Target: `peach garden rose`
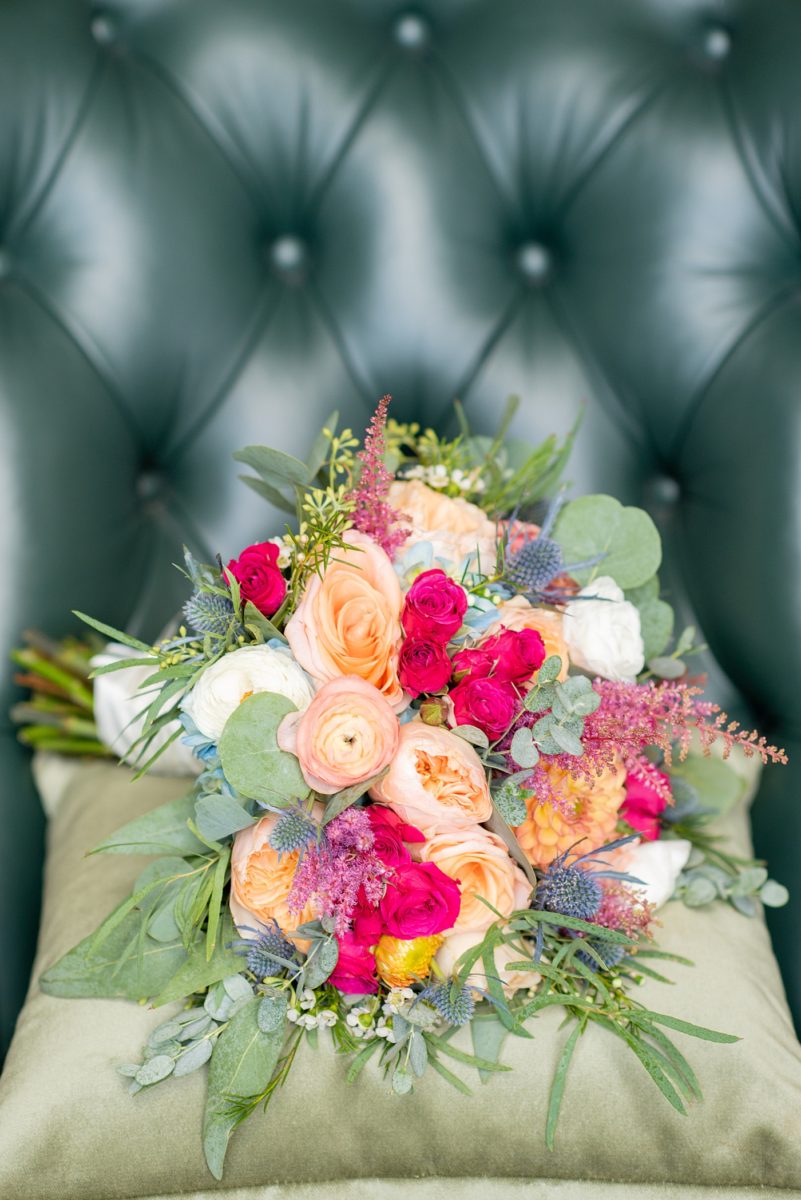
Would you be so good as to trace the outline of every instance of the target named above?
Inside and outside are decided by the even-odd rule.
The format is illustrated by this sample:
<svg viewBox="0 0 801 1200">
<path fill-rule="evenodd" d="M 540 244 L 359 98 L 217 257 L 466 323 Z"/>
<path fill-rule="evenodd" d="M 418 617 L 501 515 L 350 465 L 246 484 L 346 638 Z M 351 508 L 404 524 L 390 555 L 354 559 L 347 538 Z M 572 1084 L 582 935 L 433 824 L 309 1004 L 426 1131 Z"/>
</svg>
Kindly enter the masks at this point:
<svg viewBox="0 0 801 1200">
<path fill-rule="evenodd" d="M 396 714 L 378 689 L 357 676 L 342 676 L 323 685 L 305 711 L 287 714 L 278 729 L 278 744 L 284 750 L 297 756 L 306 782 L 317 792 L 330 795 L 371 778 L 388 766 L 398 747 L 400 727 Z"/>
<path fill-rule="evenodd" d="M 439 825 L 469 829 L 490 818 L 492 803 L 484 768 L 475 750 L 463 739 L 443 728 L 427 725 L 418 718 L 401 726 L 398 749 L 387 774 L 370 792 L 372 798 L 391 808 L 407 822 L 426 832 L 433 827 Z"/>
<path fill-rule="evenodd" d="M 335 550 L 322 576 L 312 576 L 294 613 L 286 626 L 285 633 L 295 658 L 319 686 L 339 676 L 357 676 L 376 687 L 396 711 L 401 711 L 409 703 L 398 680 L 398 657 L 401 641 L 400 616 L 403 602 L 400 585 L 389 557 L 372 539 L 354 529 L 344 535 L 349 548 Z"/>
<path fill-rule="evenodd" d="M 235 924 L 241 936 L 246 938 L 255 936 L 250 930 L 256 927 L 258 922 L 269 924 L 274 920 L 285 934 L 290 935 L 300 925 L 313 919 L 317 915 L 314 905 L 310 903 L 299 913 L 289 908 L 288 899 L 298 862 L 298 852 L 279 854 L 268 842 L 278 817 L 272 813 L 251 826 L 237 833 L 234 840 L 231 858 L 230 910 Z M 314 816 L 319 819 L 323 811 L 321 805 L 315 805 Z M 298 942 L 299 949 L 305 949 L 308 943 Z"/>
<path fill-rule="evenodd" d="M 483 932 L 497 920 L 497 913 L 507 918 L 513 912 L 528 906 L 531 886 L 519 866 L 515 864 L 501 838 L 478 825 L 470 829 L 456 827 L 431 831 L 425 844 L 413 847 L 421 861 L 434 863 L 445 874 L 458 881 L 461 888 L 461 907 L 453 929 L 454 933 Z"/>
<path fill-rule="evenodd" d="M 483 571 L 490 572 L 495 565 L 497 540 L 496 526 L 479 507 L 461 498 L 451 498 L 434 490 L 419 480 L 400 480 L 391 483 L 388 499 L 393 508 L 404 515 L 404 526 L 411 522 L 411 528 L 401 550 L 401 554 L 420 542 L 431 542 L 435 558 L 456 564 L 469 557 L 478 558 Z"/>
</svg>

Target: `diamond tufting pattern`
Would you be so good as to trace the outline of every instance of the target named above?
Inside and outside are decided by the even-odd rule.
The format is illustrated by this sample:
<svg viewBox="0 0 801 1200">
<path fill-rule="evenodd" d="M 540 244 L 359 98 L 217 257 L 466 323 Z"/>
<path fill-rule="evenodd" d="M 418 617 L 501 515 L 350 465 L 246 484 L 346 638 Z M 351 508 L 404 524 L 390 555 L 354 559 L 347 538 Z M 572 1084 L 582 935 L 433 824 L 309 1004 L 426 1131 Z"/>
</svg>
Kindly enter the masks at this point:
<svg viewBox="0 0 801 1200">
<path fill-rule="evenodd" d="M 60 631 L 70 608 L 88 609 L 152 637 L 177 605 L 182 581 L 170 567 L 185 540 L 201 553 L 230 555 L 269 526 L 264 504 L 237 483 L 230 453 L 247 442 L 268 440 L 297 453 L 332 406 L 360 428 L 379 394 L 393 392 L 396 416 L 442 424 L 458 394 L 478 428 L 490 428 L 506 393 L 522 395 L 519 429 L 533 436 L 566 431 L 583 403 L 587 408 L 572 475 L 583 489 L 605 489 L 651 508 L 667 533 L 671 597 L 698 619 L 723 671 L 716 671 L 718 693 L 755 712 L 772 737 L 801 743 L 801 497 L 798 468 L 801 449 L 801 9 L 795 0 L 436 0 L 411 7 L 384 0 L 192 0 L 5 0 L 0 7 L 0 524 L 4 571 L 0 642 L 7 649 L 26 623 Z M 32 944 L 42 836 L 23 763 L 6 728 L 1 764 L 3 816 L 0 1013 L 7 1032 L 21 995 Z M 757 805 L 757 832 L 789 883 L 801 846 L 792 770 L 773 776 Z M 775 918 L 786 979 L 801 1005 L 801 901 Z"/>
</svg>

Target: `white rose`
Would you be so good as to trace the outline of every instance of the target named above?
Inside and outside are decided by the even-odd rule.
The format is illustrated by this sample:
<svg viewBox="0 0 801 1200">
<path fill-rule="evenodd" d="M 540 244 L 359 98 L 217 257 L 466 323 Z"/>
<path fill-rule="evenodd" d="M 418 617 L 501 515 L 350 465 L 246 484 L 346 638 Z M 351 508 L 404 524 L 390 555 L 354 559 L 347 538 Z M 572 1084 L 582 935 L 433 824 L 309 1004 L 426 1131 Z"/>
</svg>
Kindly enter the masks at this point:
<svg viewBox="0 0 801 1200">
<path fill-rule="evenodd" d="M 154 657 L 153 666 L 138 666 L 98 676 L 94 682 L 94 713 L 99 739 L 118 757 L 133 764 L 140 748 L 132 749 L 142 731 L 142 712 L 154 698 L 155 692 L 149 687 L 144 694 L 138 690 L 140 685 L 157 670 L 158 662 Z M 198 774 L 203 766 L 186 745 L 176 738 L 154 763 L 151 772 L 158 775 L 179 776 Z M 131 649 L 119 644 L 109 644 L 103 652 L 93 657 L 91 664 L 94 669 L 131 656 Z M 177 720 L 160 731 L 149 745 L 142 762 L 153 755 L 181 725 Z"/>
<path fill-rule="evenodd" d="M 623 592 L 611 577 L 604 576 L 597 579 L 578 593 L 578 597 L 566 606 L 563 632 L 572 663 L 590 673 L 617 682 L 632 682 L 644 666 L 644 652 L 639 611 L 633 604 L 625 600 Z"/>
<path fill-rule="evenodd" d="M 658 909 L 672 897 L 679 875 L 686 865 L 692 849 L 691 842 L 681 839 L 661 839 L 652 841 L 641 841 L 626 848 L 625 871 L 640 881 L 637 888 L 645 893 L 645 898 Z"/>
<path fill-rule="evenodd" d="M 239 704 L 251 694 L 259 692 L 274 692 L 286 697 L 300 710 L 305 710 L 315 693 L 308 678 L 288 649 L 259 645 L 243 647 L 229 653 L 205 670 L 183 703 L 183 707 L 200 732 L 213 741 L 217 742 L 229 717 Z"/>
</svg>

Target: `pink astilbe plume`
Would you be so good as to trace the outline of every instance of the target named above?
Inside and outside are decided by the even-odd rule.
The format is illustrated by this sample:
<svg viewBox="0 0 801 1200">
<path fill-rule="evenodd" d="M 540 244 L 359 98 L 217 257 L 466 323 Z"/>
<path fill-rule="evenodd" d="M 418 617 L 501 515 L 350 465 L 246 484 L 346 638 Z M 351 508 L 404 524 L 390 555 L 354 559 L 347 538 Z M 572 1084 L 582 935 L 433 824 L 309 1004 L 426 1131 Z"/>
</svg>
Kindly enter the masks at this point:
<svg viewBox="0 0 801 1200">
<path fill-rule="evenodd" d="M 616 880 L 602 879 L 600 882 L 603 894 L 599 908 L 593 919 L 594 923 L 624 933 L 627 937 L 634 938 L 641 934 L 650 935 L 650 927 L 653 921 L 653 905 L 645 899 L 644 893 L 639 889 Z"/>
<path fill-rule="evenodd" d="M 328 824 L 321 845 L 307 848 L 297 867 L 288 899 L 289 908 L 300 913 L 312 898 L 316 903 L 321 917 L 333 917 L 336 921 L 336 934 L 343 934 L 349 929 L 351 917 L 362 895 L 370 905 L 376 905 L 382 898 L 390 871 L 374 850 L 375 840 L 367 810 L 350 807 Z"/>
<path fill-rule="evenodd" d="M 388 491 L 393 479 L 383 460 L 385 445 L 384 439 L 390 396 L 385 394 L 378 405 L 365 434 L 363 449 L 357 454 L 362 466 L 358 482 L 347 497 L 354 505 L 353 523 L 356 529 L 366 534 L 379 544 L 391 558 L 406 539 L 409 533 L 402 527 L 403 515 L 397 512 L 387 501 Z"/>
<path fill-rule="evenodd" d="M 686 757 L 696 735 L 707 755 L 715 742 L 722 741 L 724 759 L 738 745 L 748 758 L 758 754 L 763 762 L 787 763 L 787 755 L 756 732 L 743 730 L 713 703 L 700 699 L 701 689 L 682 681 L 622 683 L 596 679 L 592 687 L 601 698 L 600 707 L 586 718 L 582 738 L 584 753 L 581 757 L 559 754 L 540 761 L 526 781 L 540 803 L 548 803 L 569 816 L 566 806 L 570 802 L 543 765 L 544 760 L 577 779 L 591 781 L 605 771 L 623 765 L 627 771 L 647 784 L 669 803 L 672 798 L 659 773 L 643 752 L 649 747 L 658 747 L 668 767 L 676 756 L 681 761 Z M 519 724 L 532 724 L 538 718 L 523 714 Z"/>
</svg>

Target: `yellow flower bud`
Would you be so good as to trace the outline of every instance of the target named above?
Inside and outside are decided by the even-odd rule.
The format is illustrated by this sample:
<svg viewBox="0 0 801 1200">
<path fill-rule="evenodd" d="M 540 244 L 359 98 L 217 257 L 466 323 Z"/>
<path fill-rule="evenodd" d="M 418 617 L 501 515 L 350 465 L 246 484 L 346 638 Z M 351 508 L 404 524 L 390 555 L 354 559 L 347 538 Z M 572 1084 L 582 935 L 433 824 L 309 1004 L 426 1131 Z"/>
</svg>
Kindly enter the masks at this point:
<svg viewBox="0 0 801 1200">
<path fill-rule="evenodd" d="M 441 935 L 425 936 L 407 940 L 401 939 L 385 934 L 379 941 L 375 953 L 376 963 L 379 976 L 384 982 L 393 987 L 406 987 L 418 979 L 424 979 L 428 974 L 433 957 L 444 941 Z"/>
</svg>

